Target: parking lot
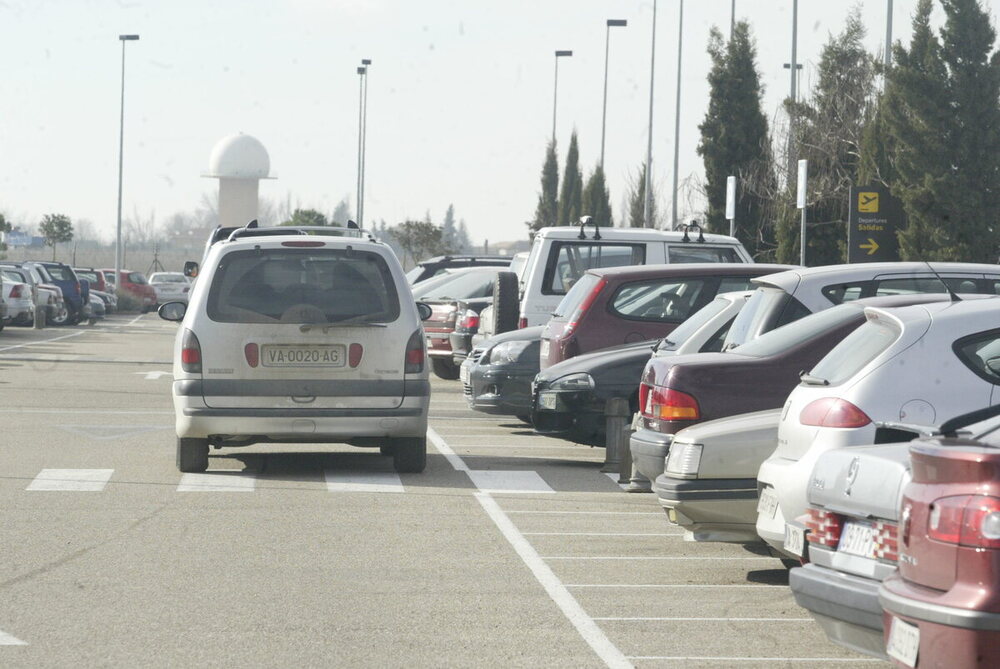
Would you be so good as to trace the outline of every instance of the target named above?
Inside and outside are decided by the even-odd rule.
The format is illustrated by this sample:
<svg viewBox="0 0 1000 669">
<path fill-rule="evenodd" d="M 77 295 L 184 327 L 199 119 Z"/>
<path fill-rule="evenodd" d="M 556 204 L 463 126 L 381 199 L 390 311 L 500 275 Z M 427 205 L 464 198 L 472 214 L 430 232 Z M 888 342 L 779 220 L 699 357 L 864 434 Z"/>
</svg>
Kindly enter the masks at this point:
<svg viewBox="0 0 1000 669">
<path fill-rule="evenodd" d="M 600 472 L 604 451 L 537 436 L 514 419 L 493 418 L 467 410 L 459 383 L 433 379 L 429 465 L 425 473 L 396 475 L 387 456 L 346 446 L 261 445 L 212 451 L 208 474 L 179 474 L 175 466 L 170 364 L 175 326 L 150 316 L 113 316 L 94 328 L 6 329 L 0 336 L 0 509 L 0 666 L 128 665 L 159 666 L 606 666 L 677 667 L 886 666 L 832 646 L 808 615 L 794 604 L 781 562 L 732 545 L 687 543 L 666 521 L 653 494 L 624 494 L 614 478 Z"/>
</svg>

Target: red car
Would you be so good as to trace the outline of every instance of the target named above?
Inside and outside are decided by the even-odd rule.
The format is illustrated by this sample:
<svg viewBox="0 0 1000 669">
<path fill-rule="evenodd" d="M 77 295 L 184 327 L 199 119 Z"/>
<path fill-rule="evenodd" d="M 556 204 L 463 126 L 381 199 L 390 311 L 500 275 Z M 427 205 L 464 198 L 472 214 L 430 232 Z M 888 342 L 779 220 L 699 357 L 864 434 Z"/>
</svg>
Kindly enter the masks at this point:
<svg viewBox="0 0 1000 669">
<path fill-rule="evenodd" d="M 583 274 L 561 301 L 542 333 L 540 364 L 542 370 L 562 361 L 585 353 L 618 345 L 662 338 L 667 335 L 692 314 L 713 300 L 718 293 L 751 289 L 750 279 L 791 269 L 790 265 L 727 263 L 695 263 L 689 264 L 647 265 L 594 269 Z"/>
<path fill-rule="evenodd" d="M 1000 436 L 996 431 L 1000 425 L 995 418 L 989 430 L 974 430 L 980 434 L 978 440 L 958 435 L 947 423 L 941 427 L 944 437 L 915 440 L 910 449 L 912 480 L 904 490 L 900 515 L 898 572 L 884 581 L 879 591 L 887 653 L 895 666 L 929 668 L 1000 667 Z M 985 416 L 998 414 L 997 406 L 977 413 Z M 984 373 L 992 375 L 1000 384 L 1000 378 L 986 365 Z"/>
<path fill-rule="evenodd" d="M 157 294 L 143 273 L 122 269 L 120 273 L 117 288 L 119 292 L 123 291 L 131 295 L 141 303 L 142 312 L 146 313 L 156 307 L 157 301 Z M 105 273 L 106 277 L 114 277 L 114 269 L 101 269 L 100 271 Z"/>
</svg>

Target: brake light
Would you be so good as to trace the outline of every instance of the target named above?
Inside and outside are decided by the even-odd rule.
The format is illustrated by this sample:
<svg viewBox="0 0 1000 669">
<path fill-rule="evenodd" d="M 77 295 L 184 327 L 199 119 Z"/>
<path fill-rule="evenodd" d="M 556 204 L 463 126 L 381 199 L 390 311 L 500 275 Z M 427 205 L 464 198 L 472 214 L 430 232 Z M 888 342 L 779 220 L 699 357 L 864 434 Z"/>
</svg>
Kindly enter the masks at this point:
<svg viewBox="0 0 1000 669">
<path fill-rule="evenodd" d="M 363 356 L 363 346 L 358 343 L 353 343 L 349 345 L 348 356 L 348 360 L 350 368 L 356 368 L 360 363 Z"/>
<path fill-rule="evenodd" d="M 807 538 L 808 542 L 828 547 L 836 547 L 839 542 L 843 526 L 843 519 L 840 515 L 824 510 L 809 508 L 805 518 L 805 524 L 807 531 Z"/>
<path fill-rule="evenodd" d="M 244 352 L 247 362 L 251 368 L 256 368 L 259 363 L 259 348 L 257 343 L 247 343 L 244 348 Z"/>
<path fill-rule="evenodd" d="M 661 420 L 695 420 L 700 419 L 700 409 L 697 401 L 693 396 L 673 389 L 655 386 L 644 383 L 640 385 L 640 403 L 642 414 L 649 418 Z"/>
<path fill-rule="evenodd" d="M 607 284 L 607 279 L 601 279 L 593 288 L 587 296 L 573 312 L 568 318 L 563 334 L 565 336 L 572 334 L 574 332 L 580 321 L 586 314 L 596 300 L 598 296 Z"/>
<path fill-rule="evenodd" d="M 321 247 L 325 246 L 325 242 L 319 241 L 286 241 L 281 243 L 282 246 L 289 247 L 306 248 Z"/>
<path fill-rule="evenodd" d="M 523 316 L 519 318 L 518 325 L 518 329 L 524 329 L 528 327 L 528 322 L 526 317 Z"/>
<path fill-rule="evenodd" d="M 467 310 L 459 322 L 458 327 L 466 329 L 478 329 L 480 321 L 480 316 L 474 310 Z"/>
<path fill-rule="evenodd" d="M 200 344 L 194 333 L 188 329 L 185 329 L 182 341 L 181 356 L 182 370 L 191 373 L 202 373 L 202 362 Z"/>
<path fill-rule="evenodd" d="M 873 546 L 874 556 L 879 559 L 895 563 L 899 560 L 898 539 L 898 529 L 896 524 L 889 522 L 880 522 L 874 523 L 873 542 Z"/>
<path fill-rule="evenodd" d="M 425 359 L 425 343 L 423 334 L 421 329 L 417 329 L 410 337 L 407 344 L 404 359 L 404 373 L 418 373 L 423 371 Z"/>
<path fill-rule="evenodd" d="M 799 419 L 800 423 L 805 425 L 834 428 L 859 428 L 869 424 L 871 420 L 861 409 L 849 402 L 840 398 L 827 397 L 816 400 L 807 405 L 800 414 Z"/>
<path fill-rule="evenodd" d="M 23 293 L 23 286 L 20 284 L 13 286 L 11 290 L 10 297 L 13 298 L 21 298 L 26 296 Z"/>
<path fill-rule="evenodd" d="M 930 538 L 941 542 L 977 548 L 1000 549 L 1000 498 L 974 495 L 964 495 L 939 498 L 932 503 L 929 508 L 927 533 Z"/>
</svg>

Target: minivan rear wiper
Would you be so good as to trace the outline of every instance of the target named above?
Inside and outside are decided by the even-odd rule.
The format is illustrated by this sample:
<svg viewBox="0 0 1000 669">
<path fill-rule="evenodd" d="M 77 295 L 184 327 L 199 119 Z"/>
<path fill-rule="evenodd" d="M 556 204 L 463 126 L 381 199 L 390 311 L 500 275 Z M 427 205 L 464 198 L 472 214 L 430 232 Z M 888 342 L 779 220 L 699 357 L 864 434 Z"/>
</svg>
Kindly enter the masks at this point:
<svg viewBox="0 0 1000 669">
<path fill-rule="evenodd" d="M 828 386 L 830 385 L 830 381 L 826 379 L 812 375 L 806 372 L 800 372 L 800 380 L 804 383 L 811 385 Z"/>
</svg>

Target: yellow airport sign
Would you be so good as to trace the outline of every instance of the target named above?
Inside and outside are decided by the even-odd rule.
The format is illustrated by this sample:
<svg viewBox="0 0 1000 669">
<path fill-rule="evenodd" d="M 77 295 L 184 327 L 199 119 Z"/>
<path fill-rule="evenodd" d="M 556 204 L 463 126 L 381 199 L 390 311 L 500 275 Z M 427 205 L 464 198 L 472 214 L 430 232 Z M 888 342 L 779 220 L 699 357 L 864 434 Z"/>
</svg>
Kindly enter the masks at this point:
<svg viewBox="0 0 1000 669">
<path fill-rule="evenodd" d="M 858 211 L 862 213 L 877 213 L 879 210 L 879 192 L 858 192 Z"/>
</svg>

